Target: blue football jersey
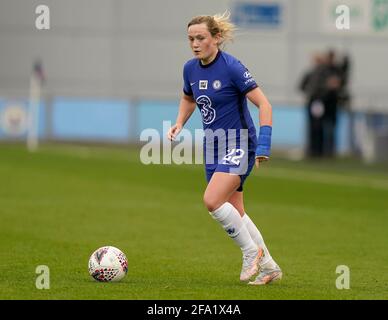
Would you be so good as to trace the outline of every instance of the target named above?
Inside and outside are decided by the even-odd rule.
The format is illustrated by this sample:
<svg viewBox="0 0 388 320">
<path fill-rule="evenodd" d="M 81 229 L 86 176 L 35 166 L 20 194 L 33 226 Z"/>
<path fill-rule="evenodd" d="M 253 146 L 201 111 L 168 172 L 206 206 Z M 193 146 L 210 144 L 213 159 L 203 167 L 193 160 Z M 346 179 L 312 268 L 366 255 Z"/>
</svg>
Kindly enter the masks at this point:
<svg viewBox="0 0 388 320">
<path fill-rule="evenodd" d="M 257 143 L 256 132 L 255 127 L 248 109 L 247 102 L 246 93 L 258 86 L 248 70 L 241 62 L 231 55 L 223 51 L 219 50 L 217 56 L 210 64 L 204 65 L 196 58 L 189 60 L 184 66 L 183 76 L 184 80 L 184 86 L 183 90 L 185 94 L 193 97 L 201 113 L 204 130 L 209 129 L 215 131 L 218 129 L 236 129 L 237 139 L 241 128 L 248 130 L 248 150 L 255 150 Z"/>
</svg>

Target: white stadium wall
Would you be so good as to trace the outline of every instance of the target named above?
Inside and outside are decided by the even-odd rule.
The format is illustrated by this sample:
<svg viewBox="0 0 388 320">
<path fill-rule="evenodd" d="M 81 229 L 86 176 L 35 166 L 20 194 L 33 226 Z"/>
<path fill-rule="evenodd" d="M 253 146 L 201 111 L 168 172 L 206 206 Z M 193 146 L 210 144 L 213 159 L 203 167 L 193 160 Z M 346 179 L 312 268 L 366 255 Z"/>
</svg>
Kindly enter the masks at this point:
<svg viewBox="0 0 388 320">
<path fill-rule="evenodd" d="M 367 108 L 387 103 L 388 76 L 386 62 L 388 55 L 388 32 L 384 32 L 332 30 L 327 25 L 327 8 L 334 5 L 337 1 L 329 0 L 256 1 L 208 0 L 187 1 L 183 0 L 143 0 L 139 1 L 117 0 L 113 1 L 97 0 L 48 0 L 44 2 L 50 8 L 50 30 L 36 30 L 35 25 L 35 8 L 41 2 L 29 0 L 1 0 L 0 5 L 0 96 L 26 95 L 29 77 L 34 59 L 41 58 L 48 78 L 46 89 L 53 96 L 123 97 L 143 97 L 159 99 L 165 98 L 174 99 L 180 95 L 182 84 L 182 65 L 191 55 L 186 38 L 186 24 L 192 16 L 200 14 L 211 14 L 234 8 L 240 3 L 272 3 L 281 7 L 280 23 L 275 27 L 257 29 L 240 27 L 235 42 L 227 46 L 227 50 L 241 59 L 249 68 L 272 101 L 283 104 L 300 105 L 303 100 L 296 88 L 303 71 L 309 66 L 311 53 L 331 47 L 343 52 L 350 52 L 354 65 L 352 76 L 352 88 L 358 108 Z M 358 11 L 367 10 L 359 0 L 338 1 L 356 5 Z"/>
</svg>

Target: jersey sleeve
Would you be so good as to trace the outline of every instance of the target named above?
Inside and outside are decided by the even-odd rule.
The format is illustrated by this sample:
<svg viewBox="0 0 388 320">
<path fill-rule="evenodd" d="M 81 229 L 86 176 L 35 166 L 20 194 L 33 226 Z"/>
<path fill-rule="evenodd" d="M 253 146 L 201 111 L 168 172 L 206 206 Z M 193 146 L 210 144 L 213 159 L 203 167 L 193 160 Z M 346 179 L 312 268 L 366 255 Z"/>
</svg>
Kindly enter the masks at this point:
<svg viewBox="0 0 388 320">
<path fill-rule="evenodd" d="M 255 80 L 252 76 L 248 69 L 240 62 L 239 61 L 230 65 L 230 72 L 232 80 L 232 81 L 237 89 L 244 95 L 258 86 Z"/>
<path fill-rule="evenodd" d="M 184 94 L 188 96 L 192 96 L 193 94 L 189 80 L 188 73 L 188 67 L 186 63 L 183 69 L 183 78 L 184 82 L 183 89 Z"/>
</svg>

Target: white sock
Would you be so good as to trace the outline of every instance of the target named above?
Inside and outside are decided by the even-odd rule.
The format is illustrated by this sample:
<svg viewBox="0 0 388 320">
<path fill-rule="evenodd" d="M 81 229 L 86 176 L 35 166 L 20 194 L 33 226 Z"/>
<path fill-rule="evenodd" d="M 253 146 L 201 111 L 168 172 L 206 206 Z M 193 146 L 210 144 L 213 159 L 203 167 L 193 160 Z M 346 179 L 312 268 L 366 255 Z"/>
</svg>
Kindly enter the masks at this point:
<svg viewBox="0 0 388 320">
<path fill-rule="evenodd" d="M 237 210 L 233 205 L 227 202 L 221 206 L 217 209 L 210 213 L 214 219 L 218 221 L 227 233 L 236 243 L 241 249 L 244 254 L 252 252 L 257 250 L 257 246 L 251 237 L 248 230 L 242 220 L 240 215 Z"/>
<path fill-rule="evenodd" d="M 263 266 L 265 265 L 272 260 L 274 264 L 274 262 L 264 242 L 264 240 L 260 232 L 256 226 L 247 214 L 245 213 L 242 218 L 242 220 L 248 231 L 251 237 L 257 246 L 263 249 L 264 251 L 264 256 L 261 265 Z M 269 267 L 272 267 L 272 263 L 271 263 Z"/>
</svg>

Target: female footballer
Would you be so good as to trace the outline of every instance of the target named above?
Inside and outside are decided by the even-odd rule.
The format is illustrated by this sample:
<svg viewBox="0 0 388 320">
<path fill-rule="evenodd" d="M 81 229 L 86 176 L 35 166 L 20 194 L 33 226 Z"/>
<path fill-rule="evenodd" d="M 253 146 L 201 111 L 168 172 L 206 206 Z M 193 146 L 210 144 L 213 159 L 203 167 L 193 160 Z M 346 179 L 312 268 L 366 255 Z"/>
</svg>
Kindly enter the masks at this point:
<svg viewBox="0 0 388 320">
<path fill-rule="evenodd" d="M 185 64 L 183 73 L 184 83 L 183 93 L 180 103 L 176 124 L 169 129 L 168 138 L 174 140 L 194 111 L 196 104 L 201 112 L 205 134 L 204 145 L 205 168 L 208 184 L 203 197 L 204 203 L 212 217 L 219 222 L 228 235 L 240 246 L 243 256 L 243 261 L 240 279 L 254 285 L 263 285 L 282 278 L 282 271 L 271 256 L 258 229 L 244 210 L 243 193 L 243 185 L 255 163 L 258 168 L 260 163 L 269 159 L 271 143 L 272 123 L 272 107 L 246 67 L 233 56 L 221 50 L 225 43 L 233 39 L 234 25 L 229 21 L 230 13 L 226 13 L 222 15 L 194 17 L 188 24 L 188 38 L 194 57 Z M 260 130 L 258 138 L 247 104 L 247 99 L 259 108 L 259 120 Z"/>
</svg>

